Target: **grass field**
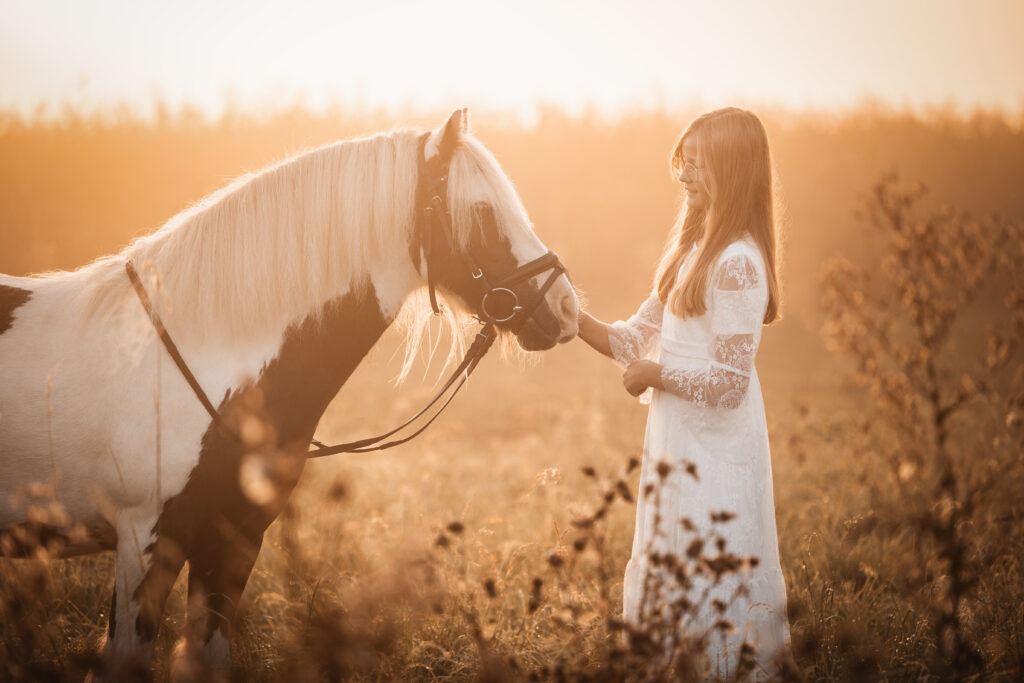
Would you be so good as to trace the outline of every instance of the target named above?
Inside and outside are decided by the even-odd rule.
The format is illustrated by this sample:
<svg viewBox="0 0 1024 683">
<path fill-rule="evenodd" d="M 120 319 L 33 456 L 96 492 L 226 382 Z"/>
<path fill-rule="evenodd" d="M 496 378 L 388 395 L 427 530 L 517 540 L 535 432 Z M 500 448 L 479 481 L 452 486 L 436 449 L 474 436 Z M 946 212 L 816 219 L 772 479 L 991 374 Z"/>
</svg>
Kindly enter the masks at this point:
<svg viewBox="0 0 1024 683">
<path fill-rule="evenodd" d="M 620 612 L 621 578 L 631 544 L 634 506 L 620 494 L 580 551 L 575 520 L 594 511 L 621 479 L 635 495 L 637 473 L 626 468 L 641 451 L 645 409 L 622 390 L 616 368 L 577 341 L 525 360 L 488 358 L 450 411 L 416 443 L 378 455 L 345 456 L 310 463 L 286 513 L 271 527 L 246 593 L 246 609 L 233 660 L 244 679 L 457 680 L 580 677 L 614 670 L 618 637 L 608 622 Z M 965 676 L 945 654 L 948 643 L 935 633 L 951 570 L 934 538 L 919 531 L 919 517 L 938 504 L 926 462 L 911 486 L 898 485 L 885 444 L 895 443 L 869 392 L 854 380 L 854 361 L 825 349 L 822 273 L 834 254 L 873 264 L 885 246 L 853 212 L 880 175 L 891 170 L 929 185 L 924 210 L 946 203 L 968 211 L 1024 220 L 1024 129 L 1000 115 L 983 113 L 964 119 L 940 112 L 926 117 L 865 109 L 833 118 L 765 111 L 780 183 L 784 245 L 784 319 L 766 330 L 757 363 L 769 418 L 778 527 L 796 664 L 808 680 L 935 680 Z M 212 123 L 187 112 L 171 112 L 156 122 L 68 116 L 55 125 L 0 117 L 0 271 L 15 274 L 79 266 L 150 229 L 232 177 L 306 146 L 389 127 L 395 115 L 288 112 L 262 117 L 235 113 Z M 473 126 L 513 178 L 541 236 L 567 263 L 596 316 L 612 320 L 627 316 L 643 297 L 678 200 L 667 169 L 667 154 L 690 114 L 639 113 L 622 120 L 572 119 L 551 111 L 534 128 L 521 128 L 486 113 Z M 957 520 L 977 580 L 957 607 L 961 632 L 983 659 L 971 669 L 978 680 L 1017 680 L 1024 665 L 1024 538 L 1021 521 L 1022 452 L 1011 420 L 981 418 L 1000 407 L 979 401 L 955 426 L 952 451 L 968 490 L 972 472 L 1000 471 L 1001 483 Z M 45 564 L 0 559 L 2 676 L 82 677 L 81 658 L 103 635 L 112 587 L 113 557 L 102 555 Z M 348 440 L 397 422 L 429 395 L 438 367 L 394 387 L 400 361 L 395 334 L 382 342 L 332 403 L 317 433 L 323 441 Z M 953 336 L 958 349 L 985 348 L 977 326 L 999 318 L 1004 290 L 997 281 L 976 300 Z M 167 676 L 166 661 L 183 622 L 184 592 L 180 579 L 161 632 L 158 675 Z M 416 115 L 408 123 L 430 125 L 443 118 Z"/>
</svg>

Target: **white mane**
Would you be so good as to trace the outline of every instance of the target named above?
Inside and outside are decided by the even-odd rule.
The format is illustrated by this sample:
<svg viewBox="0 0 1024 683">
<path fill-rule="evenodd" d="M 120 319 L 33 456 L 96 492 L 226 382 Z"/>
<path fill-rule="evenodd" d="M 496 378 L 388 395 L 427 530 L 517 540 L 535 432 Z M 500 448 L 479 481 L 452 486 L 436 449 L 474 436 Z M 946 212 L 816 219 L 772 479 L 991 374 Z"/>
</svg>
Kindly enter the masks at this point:
<svg viewBox="0 0 1024 683">
<path fill-rule="evenodd" d="M 413 218 L 417 144 L 415 130 L 335 143 L 295 157 L 239 179 L 168 221 L 161 229 L 132 243 L 116 257 L 103 259 L 89 268 L 110 270 L 109 275 L 92 278 L 82 294 L 89 313 L 110 313 L 131 291 L 123 272 L 123 260 L 130 259 L 139 270 L 162 314 L 174 322 L 175 333 L 202 340 L 213 336 L 228 341 L 264 330 L 281 330 L 300 317 L 316 312 L 324 301 L 343 294 L 362 280 L 375 265 L 406 251 Z"/>
<path fill-rule="evenodd" d="M 320 310 L 322 303 L 366 282 L 369 273 L 389 260 L 406 257 L 414 224 L 418 130 L 401 130 L 365 138 L 343 141 L 304 153 L 240 178 L 177 215 L 152 234 L 137 239 L 116 256 L 105 257 L 76 272 L 50 276 L 83 276 L 80 299 L 85 316 L 111 317 L 138 303 L 123 270 L 129 258 L 139 271 L 154 302 L 176 337 L 229 342 L 265 331 L 277 331 Z M 528 217 L 513 187 L 490 152 L 474 138 L 464 134 L 452 155 L 448 187 L 455 243 L 466 246 L 472 224 L 472 205 L 483 200 L 492 204 L 500 229 L 508 235 L 532 233 Z M 402 375 L 407 373 L 430 323 L 423 295 L 412 295 L 401 316 L 408 344 Z M 450 304 L 445 323 L 455 343 L 454 353 L 461 349 L 464 318 Z"/>
<path fill-rule="evenodd" d="M 449 205 L 453 214 L 453 223 L 459 239 L 463 240 L 462 247 L 469 236 L 469 229 L 473 225 L 472 208 L 474 203 L 484 201 L 491 204 L 501 232 L 512 239 L 527 232 L 532 238 L 532 227 L 526 211 L 512 184 L 490 151 L 472 137 L 466 137 L 455 151 L 451 163 L 449 174 Z"/>
</svg>

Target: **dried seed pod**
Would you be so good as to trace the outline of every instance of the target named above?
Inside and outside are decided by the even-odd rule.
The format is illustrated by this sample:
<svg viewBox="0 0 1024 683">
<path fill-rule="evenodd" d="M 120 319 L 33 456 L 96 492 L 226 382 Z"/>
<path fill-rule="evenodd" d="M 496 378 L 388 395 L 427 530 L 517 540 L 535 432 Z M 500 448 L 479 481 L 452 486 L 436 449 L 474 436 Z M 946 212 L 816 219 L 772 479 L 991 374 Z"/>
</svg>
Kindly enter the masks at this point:
<svg viewBox="0 0 1024 683">
<path fill-rule="evenodd" d="M 548 564 L 557 570 L 565 564 L 565 556 L 554 550 L 549 550 L 546 557 Z"/>
<path fill-rule="evenodd" d="M 731 511 L 724 510 L 720 511 L 710 511 L 710 518 L 713 523 L 726 523 L 737 517 L 737 514 Z"/>
<path fill-rule="evenodd" d="M 346 497 L 347 493 L 347 490 L 344 484 L 341 480 L 335 480 L 332 484 L 327 494 L 329 499 L 335 502 L 339 501 Z"/>
<path fill-rule="evenodd" d="M 685 472 L 693 478 L 694 480 L 699 481 L 698 471 L 696 464 L 690 462 L 686 462 L 685 467 Z"/>
<path fill-rule="evenodd" d="M 633 503 L 634 500 L 628 486 L 625 481 L 620 479 L 616 484 L 616 490 L 621 497 L 628 503 Z"/>
<path fill-rule="evenodd" d="M 532 582 L 532 587 L 531 596 L 528 605 L 528 609 L 529 613 L 533 613 L 538 609 L 542 597 L 541 592 L 543 585 L 543 581 L 540 577 L 535 577 Z"/>
<path fill-rule="evenodd" d="M 577 519 L 571 520 L 571 524 L 576 527 L 582 529 L 588 529 L 592 527 L 595 520 L 592 518 L 581 518 Z"/>
</svg>

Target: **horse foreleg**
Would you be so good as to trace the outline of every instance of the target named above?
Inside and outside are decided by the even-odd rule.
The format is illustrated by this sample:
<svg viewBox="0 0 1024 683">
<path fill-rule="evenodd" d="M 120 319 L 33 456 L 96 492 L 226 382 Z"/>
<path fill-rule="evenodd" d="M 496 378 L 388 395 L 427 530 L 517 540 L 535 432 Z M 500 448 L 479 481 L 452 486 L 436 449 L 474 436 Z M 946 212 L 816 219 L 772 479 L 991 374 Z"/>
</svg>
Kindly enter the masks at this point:
<svg viewBox="0 0 1024 683">
<path fill-rule="evenodd" d="M 115 583 L 105 654 L 107 660 L 116 670 L 135 669 L 149 677 L 151 668 L 155 643 L 165 603 L 184 562 L 184 556 L 173 541 L 159 538 L 148 545 L 156 519 L 153 515 L 126 509 L 122 514 L 117 526 L 117 553 Z"/>
<path fill-rule="evenodd" d="M 189 558 L 188 603 L 184 652 L 177 652 L 175 667 L 178 679 L 192 678 L 202 675 L 226 676 L 230 669 L 230 644 L 234 630 L 241 597 L 259 552 L 262 541 L 262 533 L 256 538 L 249 538 L 233 533 L 221 536 L 216 547 L 194 558 Z"/>
</svg>

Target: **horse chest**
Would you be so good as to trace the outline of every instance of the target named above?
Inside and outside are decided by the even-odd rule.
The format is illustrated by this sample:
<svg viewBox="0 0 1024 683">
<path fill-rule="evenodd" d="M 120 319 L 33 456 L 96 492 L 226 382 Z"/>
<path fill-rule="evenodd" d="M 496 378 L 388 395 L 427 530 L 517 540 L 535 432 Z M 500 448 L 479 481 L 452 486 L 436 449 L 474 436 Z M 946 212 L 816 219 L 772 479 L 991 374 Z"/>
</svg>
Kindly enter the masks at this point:
<svg viewBox="0 0 1024 683">
<path fill-rule="evenodd" d="M 257 537 L 278 514 L 301 475 L 310 441 L 323 411 L 391 321 L 378 306 L 372 285 L 329 302 L 321 312 L 288 329 L 275 355 L 267 362 L 256 379 L 230 390 L 217 407 L 227 429 L 220 428 L 210 419 L 199 443 L 198 460 L 180 491 L 166 500 L 156 531 L 174 538 L 181 546 L 199 553 L 214 540 L 206 536 L 221 533 L 215 529 L 228 529 L 247 537 Z M 210 518 L 222 522 L 210 526 Z"/>
</svg>

